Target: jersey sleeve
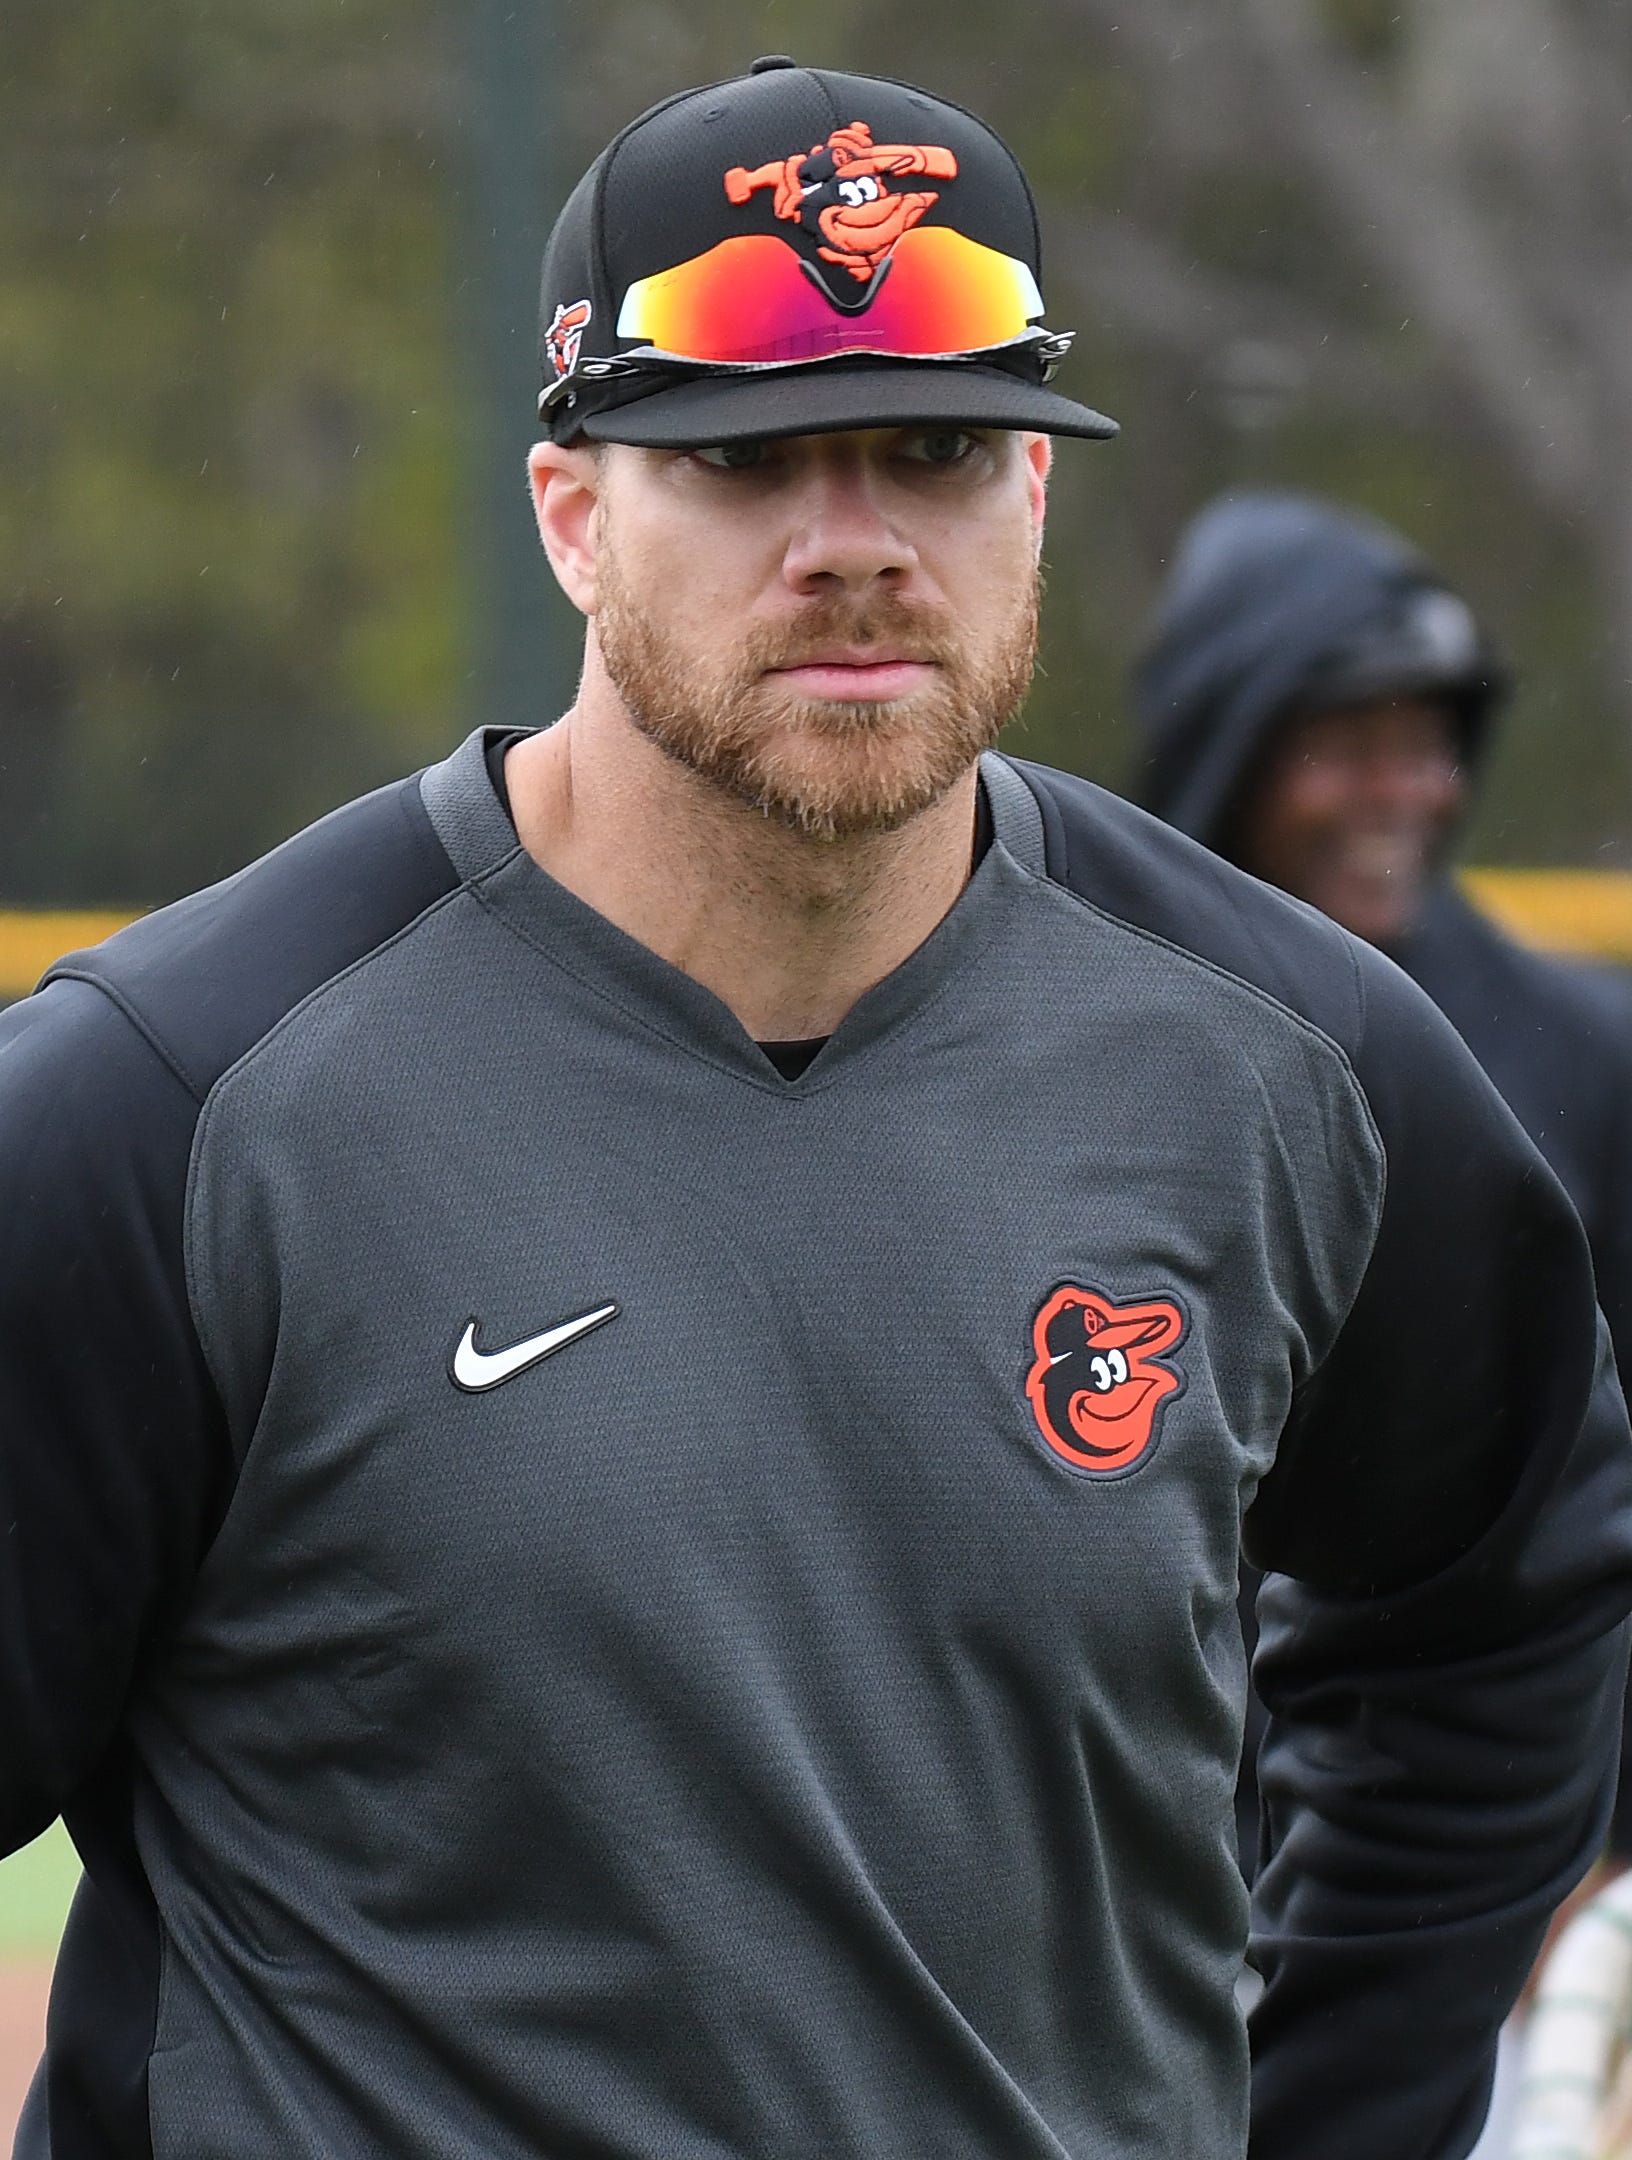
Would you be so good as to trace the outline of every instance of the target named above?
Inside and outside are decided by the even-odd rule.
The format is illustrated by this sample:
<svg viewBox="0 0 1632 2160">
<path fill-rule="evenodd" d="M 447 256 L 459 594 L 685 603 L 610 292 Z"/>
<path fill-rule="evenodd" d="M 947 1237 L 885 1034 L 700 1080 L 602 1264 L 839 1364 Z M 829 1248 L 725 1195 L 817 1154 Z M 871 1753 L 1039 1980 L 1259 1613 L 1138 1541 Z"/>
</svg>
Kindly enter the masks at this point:
<svg viewBox="0 0 1632 2160">
<path fill-rule="evenodd" d="M 1608 1323 L 1624 1394 L 1632 1391 L 1632 997 L 1623 981 L 1595 979 L 1592 985 L 1606 1011 L 1602 1027 L 1605 1040 L 1596 1061 L 1599 1143 L 1594 1155 L 1592 1197 L 1583 1215 L 1592 1251 L 1600 1306 Z M 1632 1691 L 1623 1716 L 1619 1787 L 1608 1840 L 1610 1858 L 1621 1868 L 1632 1863 Z"/>
<path fill-rule="evenodd" d="M 1614 1789 L 1625 1652 L 1623 1616 L 1632 1602 L 1632 1439 L 1608 1354 L 1584 1235 L 1561 1189 L 1449 1026 L 1402 975 L 1367 956 L 1365 1024 L 1353 1060 L 1386 1150 L 1386 1200 L 1368 1270 L 1340 1333 L 1299 1396 L 1276 1463 L 1248 1516 L 1248 1556 L 1266 1570 L 1255 1677 L 1271 1719 L 1259 1761 L 1263 1834 L 1254 1897 L 1254 1957 L 1267 1985 L 1250 2023 L 1254 2057 L 1253 2159 L 1457 2160 L 1474 2142 L 1486 2102 L 1497 2026 L 1522 1984 L 1551 1912 L 1601 1846 Z"/>
<path fill-rule="evenodd" d="M 1597 1276 L 1599 1301 L 1607 1319 L 1625 1386 L 1632 1369 L 1632 991 L 1617 983 L 1594 986 L 1606 1004 L 1614 997 L 1604 1024 L 1609 1040 L 1597 1061 L 1601 1074 L 1601 1141 L 1594 1163 L 1594 1194 L 1585 1216 Z"/>
<path fill-rule="evenodd" d="M 0 1567 L 0 1854 L 39 1834 L 93 1778 L 112 1745 L 143 1660 L 184 1597 L 231 1484 L 230 1446 L 188 1311 L 182 1244 L 186 1179 L 198 1101 L 158 1046 L 106 992 L 84 981 L 61 980 L 0 1015 Z"/>
</svg>

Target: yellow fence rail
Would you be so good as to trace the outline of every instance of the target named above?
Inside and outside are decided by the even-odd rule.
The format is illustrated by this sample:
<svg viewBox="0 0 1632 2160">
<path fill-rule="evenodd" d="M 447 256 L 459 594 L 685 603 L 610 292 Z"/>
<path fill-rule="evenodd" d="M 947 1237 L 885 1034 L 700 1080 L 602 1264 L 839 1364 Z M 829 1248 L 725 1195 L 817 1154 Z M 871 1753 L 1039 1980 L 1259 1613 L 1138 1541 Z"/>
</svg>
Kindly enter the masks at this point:
<svg viewBox="0 0 1632 2160">
<path fill-rule="evenodd" d="M 0 1000 L 21 997 L 33 988 L 48 967 L 63 954 L 103 940 L 131 919 L 129 912 L 95 911 L 0 911 Z"/>
<path fill-rule="evenodd" d="M 1461 875 L 1471 897 L 1513 935 L 1538 948 L 1632 966 L 1632 873 L 1471 869 Z M 132 918 L 117 911 L 0 911 L 0 1001 L 24 996 L 61 954 L 100 941 Z"/>
<path fill-rule="evenodd" d="M 1632 873 L 1474 869 L 1463 872 L 1463 882 L 1471 897 L 1517 938 L 1545 950 L 1632 964 Z"/>
</svg>

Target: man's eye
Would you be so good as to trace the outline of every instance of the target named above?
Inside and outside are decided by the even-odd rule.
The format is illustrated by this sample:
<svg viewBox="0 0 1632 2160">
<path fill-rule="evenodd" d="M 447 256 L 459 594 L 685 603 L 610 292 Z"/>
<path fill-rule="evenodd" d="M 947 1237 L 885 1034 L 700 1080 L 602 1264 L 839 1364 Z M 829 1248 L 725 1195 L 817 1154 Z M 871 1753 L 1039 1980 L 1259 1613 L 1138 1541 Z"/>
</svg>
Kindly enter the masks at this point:
<svg viewBox="0 0 1632 2160">
<path fill-rule="evenodd" d="M 905 438 L 901 446 L 904 455 L 917 462 L 938 466 L 955 466 L 968 458 L 980 447 L 979 438 L 965 430 L 947 427 L 916 430 Z"/>
<path fill-rule="evenodd" d="M 753 469 L 768 461 L 770 452 L 768 443 L 760 439 L 746 439 L 725 444 L 700 448 L 691 453 L 698 461 L 716 470 L 739 472 Z"/>
</svg>

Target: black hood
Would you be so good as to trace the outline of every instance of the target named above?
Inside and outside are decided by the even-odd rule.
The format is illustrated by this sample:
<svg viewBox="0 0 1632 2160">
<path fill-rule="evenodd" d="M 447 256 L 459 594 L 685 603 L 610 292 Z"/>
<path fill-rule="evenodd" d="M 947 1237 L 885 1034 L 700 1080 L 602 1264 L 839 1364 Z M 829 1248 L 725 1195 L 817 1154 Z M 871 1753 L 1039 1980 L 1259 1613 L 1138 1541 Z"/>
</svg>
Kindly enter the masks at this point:
<svg viewBox="0 0 1632 2160">
<path fill-rule="evenodd" d="M 1307 496 L 1255 490 L 1225 495 L 1204 509 L 1184 532 L 1147 651 L 1134 676 L 1134 714 L 1142 743 L 1136 793 L 1146 807 L 1198 839 L 1212 843 L 1273 730 L 1294 711 L 1416 691 L 1444 697 L 1458 715 L 1465 759 L 1476 760 L 1506 680 L 1465 607 L 1406 542 L 1383 525 Z"/>
</svg>

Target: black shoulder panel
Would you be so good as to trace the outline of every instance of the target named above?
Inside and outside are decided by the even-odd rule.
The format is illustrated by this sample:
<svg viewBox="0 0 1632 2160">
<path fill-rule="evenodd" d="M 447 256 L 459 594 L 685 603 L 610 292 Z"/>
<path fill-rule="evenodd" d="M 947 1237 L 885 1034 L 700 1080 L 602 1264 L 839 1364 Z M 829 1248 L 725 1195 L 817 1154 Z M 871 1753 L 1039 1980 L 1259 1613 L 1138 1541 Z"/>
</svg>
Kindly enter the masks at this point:
<svg viewBox="0 0 1632 2160">
<path fill-rule="evenodd" d="M 216 1079 L 303 998 L 408 923 L 459 882 L 423 806 L 416 779 L 397 782 L 332 813 L 239 873 L 133 924 L 93 951 L 68 955 L 50 970 L 45 980 L 78 979 L 93 982 L 116 1002 L 200 1102 Z"/>
<path fill-rule="evenodd" d="M 1080 897 L 1255 986 L 1313 1024 L 1347 1052 L 1354 1048 L 1362 1027 L 1361 948 L 1324 916 L 1246 874 L 1167 824 L 1084 780 L 1016 759 L 1042 807 L 1049 874 Z"/>
<path fill-rule="evenodd" d="M 126 1719 L 224 1513 L 237 1472 L 228 1431 L 192 1324 L 183 1259 L 185 1197 L 195 1126 L 211 1085 L 301 999 L 409 923 L 459 882 L 410 779 L 340 810 L 239 874 L 57 964 L 38 993 L 0 1014 L 0 1516 L 8 1557 L 0 1582 L 0 1849 L 9 1852 L 62 1814 L 86 1868 L 57 1964 L 45 2065 L 25 2109 L 17 2150 L 58 2160 L 148 2160 L 146 2085 L 162 1956 L 158 1920 L 133 1835 L 135 1762 Z"/>
</svg>

